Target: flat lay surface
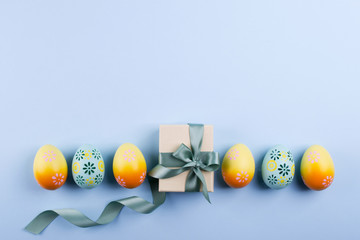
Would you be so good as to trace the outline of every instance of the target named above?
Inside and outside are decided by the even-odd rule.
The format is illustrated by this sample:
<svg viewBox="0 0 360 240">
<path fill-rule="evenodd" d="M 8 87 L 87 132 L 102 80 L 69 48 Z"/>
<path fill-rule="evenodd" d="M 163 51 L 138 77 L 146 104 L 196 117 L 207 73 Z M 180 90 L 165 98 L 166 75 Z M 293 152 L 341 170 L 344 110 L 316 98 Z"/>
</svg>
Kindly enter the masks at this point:
<svg viewBox="0 0 360 240">
<path fill-rule="evenodd" d="M 360 195 L 359 180 L 360 161 L 358 156 L 360 129 L 359 93 L 360 83 L 360 26 L 360 1 L 300 1 L 296 0 L 264 1 L 67 1 L 0 1 L 0 86 L 1 206 L 0 230 L 4 239 L 147 239 L 288 239 L 354 239 L 359 236 Z M 147 216 L 124 208 L 120 216 L 108 225 L 85 229 L 76 227 L 58 217 L 38 237 L 27 232 L 23 229 L 37 214 L 46 209 L 75 208 L 95 220 L 108 202 L 135 195 L 151 201 L 150 187 L 147 180 L 136 189 L 125 189 L 116 182 L 112 170 L 113 157 L 118 147 L 127 142 L 135 144 L 142 152 L 146 160 L 148 171 L 157 164 L 159 145 L 159 124 L 210 123 L 214 128 L 214 148 L 222 159 L 229 148 L 238 143 L 243 143 L 249 148 L 255 158 L 255 171 L 253 179 L 245 188 L 237 189 L 228 188 L 219 171 L 215 172 L 214 193 L 209 193 L 212 204 L 208 203 L 201 193 L 169 193 L 164 204 Z M 303 153 L 313 144 L 320 144 L 331 154 L 335 167 L 335 178 L 331 186 L 323 191 L 311 191 L 303 183 L 300 174 L 300 163 Z M 53 191 L 42 189 L 34 179 L 33 164 L 37 149 L 46 144 L 53 144 L 63 153 L 69 168 L 67 180 L 61 188 Z M 293 152 L 296 176 L 290 185 L 280 190 L 270 190 L 261 179 L 261 164 L 267 150 L 281 143 Z M 101 152 L 105 166 L 104 181 L 93 189 L 82 189 L 72 180 L 71 163 L 77 149 L 84 144 L 91 144 Z"/>
</svg>

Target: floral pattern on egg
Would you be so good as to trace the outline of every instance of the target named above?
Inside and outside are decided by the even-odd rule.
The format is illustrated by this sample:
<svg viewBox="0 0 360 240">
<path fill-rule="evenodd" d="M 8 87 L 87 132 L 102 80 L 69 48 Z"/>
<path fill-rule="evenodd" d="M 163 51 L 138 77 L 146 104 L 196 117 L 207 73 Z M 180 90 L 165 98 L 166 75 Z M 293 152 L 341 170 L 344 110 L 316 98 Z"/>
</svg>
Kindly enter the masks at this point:
<svg viewBox="0 0 360 240">
<path fill-rule="evenodd" d="M 115 179 L 120 186 L 131 189 L 137 187 L 143 183 L 146 177 L 146 162 L 144 157 L 139 148 L 138 148 L 133 144 L 129 143 L 125 143 L 118 148 L 115 154 L 113 162 L 113 172 Z"/>
<path fill-rule="evenodd" d="M 240 173 L 235 174 L 237 175 L 236 180 L 240 183 L 246 183 L 248 181 L 249 175 L 246 170 L 244 173 L 244 171 L 240 171 L 242 172 Z"/>
<path fill-rule="evenodd" d="M 38 151 L 35 157 L 34 162 L 33 169 L 35 178 L 41 187 L 50 190 L 54 190 L 61 187 L 65 182 L 67 178 L 67 174 L 68 170 L 66 161 L 61 151 L 54 146 L 50 145 L 43 145 Z"/>
<path fill-rule="evenodd" d="M 72 166 L 73 179 L 78 186 L 82 188 L 89 188 L 87 189 L 93 188 L 100 184 L 103 181 L 105 168 L 102 156 L 99 150 L 91 145 L 87 144 L 80 147 L 76 152 L 73 159 Z"/>
<path fill-rule="evenodd" d="M 44 153 L 43 157 L 46 163 L 46 161 L 52 162 L 51 161 L 55 160 L 56 155 L 52 149 L 51 151 L 45 152 Z"/>
<path fill-rule="evenodd" d="M 323 190 L 329 187 L 332 183 L 334 179 L 335 171 L 334 164 L 332 159 L 330 155 L 325 148 L 319 145 L 313 145 L 306 150 L 303 156 L 300 167 L 301 176 L 306 186 L 313 190 Z"/>
<path fill-rule="evenodd" d="M 222 174 L 223 178 L 227 185 L 234 188 L 241 188 L 246 186 L 250 183 L 253 178 L 255 169 L 255 164 L 254 159 L 251 152 L 247 146 L 243 144 L 236 144 L 229 149 L 225 155 L 223 160 L 222 167 Z"/>
<path fill-rule="evenodd" d="M 140 175 L 140 179 L 139 182 L 142 183 L 143 183 L 146 177 L 146 172 L 143 172 L 141 176 Z"/>
<path fill-rule="evenodd" d="M 325 176 L 327 177 L 323 179 L 322 185 L 326 188 L 330 186 L 333 180 L 333 176 Z"/>
<path fill-rule="evenodd" d="M 317 151 L 314 151 L 310 152 L 307 156 L 307 160 L 312 163 L 318 162 L 320 158 L 320 153 L 317 152 Z"/>
<path fill-rule="evenodd" d="M 273 189 L 280 189 L 284 188 L 288 185 L 293 181 L 293 177 L 295 173 L 295 166 L 293 156 L 290 150 L 285 147 L 281 145 L 277 145 L 269 150 L 266 154 L 263 160 L 262 167 L 262 177 L 264 181 L 267 186 Z"/>
<path fill-rule="evenodd" d="M 239 157 L 239 150 L 235 149 L 237 148 L 233 148 L 229 150 L 227 155 L 230 160 L 236 160 L 237 157 Z"/>
<path fill-rule="evenodd" d="M 61 186 L 65 181 L 65 176 L 61 173 L 57 173 L 53 176 L 52 177 L 54 185 L 58 185 Z"/>
<path fill-rule="evenodd" d="M 119 182 L 117 183 L 123 187 L 126 187 L 126 183 L 123 178 L 119 175 L 119 176 L 116 177 L 116 181 Z"/>
</svg>

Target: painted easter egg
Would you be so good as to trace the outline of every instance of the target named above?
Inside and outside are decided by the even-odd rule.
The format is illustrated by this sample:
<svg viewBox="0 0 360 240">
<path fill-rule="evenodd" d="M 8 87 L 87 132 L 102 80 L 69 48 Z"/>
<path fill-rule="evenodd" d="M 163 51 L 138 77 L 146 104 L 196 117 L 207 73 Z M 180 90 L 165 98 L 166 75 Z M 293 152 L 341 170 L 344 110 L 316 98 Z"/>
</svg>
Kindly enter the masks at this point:
<svg viewBox="0 0 360 240">
<path fill-rule="evenodd" d="M 146 166 L 146 162 L 144 157 L 141 151 L 133 144 L 129 143 L 125 143 L 118 148 L 115 154 L 113 162 L 113 170 L 114 176 L 118 184 L 126 188 L 135 188 L 142 184 L 145 179 L 147 170 Z"/>
<path fill-rule="evenodd" d="M 255 164 L 253 156 L 251 152 L 247 146 L 243 144 L 236 144 L 227 151 L 223 160 L 222 165 L 222 175 L 225 182 L 231 187 L 236 188 L 240 188 L 244 187 L 250 183 L 253 178 L 255 169 Z"/>
<path fill-rule="evenodd" d="M 266 154 L 263 160 L 262 167 L 262 176 L 263 180 L 267 186 L 273 189 L 280 189 L 284 188 L 292 182 L 295 172 L 295 166 L 293 157 L 291 151 L 283 145 L 277 145 L 269 150 Z"/>
<path fill-rule="evenodd" d="M 67 178 L 68 170 L 67 164 L 65 159 L 63 155 L 59 149 L 54 146 L 50 145 L 43 145 L 37 152 L 34 160 L 33 169 L 34 175 L 36 180 L 40 186 L 46 189 L 50 190 L 54 190 L 60 188 L 65 182 Z"/>
<path fill-rule="evenodd" d="M 80 147 L 76 152 L 73 158 L 72 165 L 72 172 L 73 178 L 75 182 L 79 187 L 84 188 L 90 189 L 95 187 L 99 185 L 103 180 L 105 172 L 105 166 L 103 158 L 99 150 L 93 146 L 89 144 L 85 144 Z"/>
<path fill-rule="evenodd" d="M 302 178 L 306 186 L 313 190 L 323 190 L 327 188 L 332 184 L 334 177 L 335 172 L 333 160 L 327 150 L 323 147 L 319 145 L 313 145 L 307 149 L 302 158 L 301 165 L 300 169 Z"/>
</svg>

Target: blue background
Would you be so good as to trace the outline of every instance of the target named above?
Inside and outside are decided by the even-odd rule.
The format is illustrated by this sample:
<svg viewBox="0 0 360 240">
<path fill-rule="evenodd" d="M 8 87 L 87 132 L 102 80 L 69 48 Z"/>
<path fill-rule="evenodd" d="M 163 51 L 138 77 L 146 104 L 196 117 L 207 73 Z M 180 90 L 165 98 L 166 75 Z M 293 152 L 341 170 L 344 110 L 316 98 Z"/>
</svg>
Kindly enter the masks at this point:
<svg viewBox="0 0 360 240">
<path fill-rule="evenodd" d="M 88 1 L 12 1 L 0 1 L 0 93 L 1 115 L 0 121 L 1 171 L 1 235 L 7 239 L 109 239 L 114 238 L 157 239 L 228 239 L 334 239 L 359 237 L 359 133 L 360 26 L 359 1 L 312 0 L 250 1 Z M 135 195 L 151 200 L 148 182 L 133 190 L 122 189 L 114 180 L 111 172 L 112 158 L 118 146 L 126 142 L 133 142 L 144 152 L 149 170 L 157 162 L 158 142 L 158 125 L 163 124 L 182 124 L 188 122 L 214 124 L 215 149 L 223 157 L 228 148 L 237 143 L 244 143 L 252 150 L 256 163 L 256 173 L 252 182 L 244 189 L 232 189 L 226 186 L 218 170 L 215 181 L 215 192 L 210 195 L 213 204 L 208 204 L 199 193 L 169 193 L 164 205 L 151 214 L 144 215 L 125 209 L 115 221 L 105 226 L 83 229 L 73 226 L 62 219 L 56 219 L 38 238 L 23 229 L 41 210 L 71 207 L 80 210 L 95 220 L 109 201 Z M 100 149 L 106 161 L 106 180 L 94 190 L 79 189 L 74 183 L 70 175 L 65 185 L 57 191 L 47 191 L 38 186 L 33 176 L 33 159 L 38 149 L 45 144 L 53 144 L 61 150 L 69 162 L 78 147 L 85 143 L 92 143 Z M 299 167 L 302 154 L 312 144 L 322 144 L 332 155 L 336 169 L 335 180 L 330 188 L 321 192 L 310 191 L 302 184 Z M 293 150 L 297 167 L 295 181 L 284 190 L 276 191 L 266 188 L 262 182 L 260 168 L 262 159 L 268 149 L 280 142 Z"/>
</svg>

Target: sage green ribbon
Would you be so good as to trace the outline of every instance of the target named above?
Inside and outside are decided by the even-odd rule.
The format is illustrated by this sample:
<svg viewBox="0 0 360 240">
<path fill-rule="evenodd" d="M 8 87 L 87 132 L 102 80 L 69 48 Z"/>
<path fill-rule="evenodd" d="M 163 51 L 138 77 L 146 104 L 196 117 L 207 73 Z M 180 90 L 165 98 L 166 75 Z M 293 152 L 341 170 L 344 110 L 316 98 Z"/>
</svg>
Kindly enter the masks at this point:
<svg viewBox="0 0 360 240">
<path fill-rule="evenodd" d="M 200 152 L 203 135 L 203 125 L 195 124 L 190 124 L 190 138 L 192 151 L 182 143 L 175 153 L 160 153 L 159 165 L 150 171 L 149 175 L 154 176 L 148 178 L 150 185 L 153 198 L 153 204 L 139 197 L 134 196 L 110 202 L 104 209 L 99 218 L 95 222 L 76 209 L 69 209 L 47 210 L 41 213 L 32 220 L 24 229 L 34 234 L 40 234 L 53 220 L 59 216 L 76 226 L 85 228 L 94 226 L 107 224 L 113 221 L 120 213 L 124 206 L 140 213 L 147 214 L 152 212 L 165 202 L 165 192 L 158 192 L 158 180 L 153 178 L 169 178 L 177 175 L 185 171 L 190 170 L 186 180 L 185 191 L 200 191 L 201 184 L 205 198 L 210 202 L 208 194 L 207 187 L 204 177 L 201 170 L 208 171 L 216 171 L 219 167 L 219 162 L 218 153 L 212 152 Z M 166 167 L 180 167 L 177 169 L 170 169 Z"/>
<path fill-rule="evenodd" d="M 152 193 L 153 199 L 153 204 L 139 197 L 135 196 L 130 197 L 110 202 L 104 209 L 99 218 L 95 221 L 92 220 L 79 211 L 75 209 L 70 209 L 48 210 L 41 213 L 30 222 L 25 228 L 28 231 L 34 234 L 38 234 L 42 232 L 56 217 L 60 216 L 76 226 L 85 228 L 94 226 L 107 224 L 113 221 L 120 213 L 124 206 L 125 206 L 135 211 L 140 213 L 147 214 L 153 212 L 157 208 L 164 203 L 165 199 L 165 193 L 158 192 L 158 180 L 150 177 L 148 177 Z"/>
<path fill-rule="evenodd" d="M 189 129 L 191 148 L 190 150 L 186 145 L 182 144 L 180 146 L 174 153 L 159 153 L 159 164 L 152 169 L 149 173 L 149 175 L 155 178 L 164 179 L 173 177 L 189 170 L 185 185 L 185 192 L 193 192 L 200 191 L 200 187 L 202 186 L 202 192 L 207 201 L 211 204 L 205 179 L 201 170 L 210 172 L 218 169 L 220 165 L 220 161 L 217 152 L 202 152 L 200 151 L 202 144 L 204 130 L 204 126 L 201 124 L 189 124 Z M 177 167 L 175 170 L 168 167 Z"/>
</svg>

